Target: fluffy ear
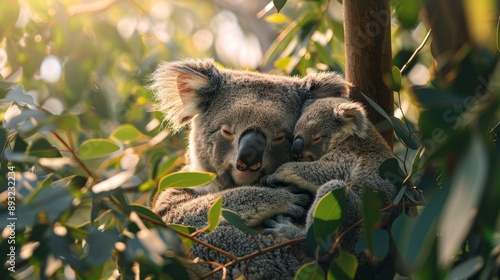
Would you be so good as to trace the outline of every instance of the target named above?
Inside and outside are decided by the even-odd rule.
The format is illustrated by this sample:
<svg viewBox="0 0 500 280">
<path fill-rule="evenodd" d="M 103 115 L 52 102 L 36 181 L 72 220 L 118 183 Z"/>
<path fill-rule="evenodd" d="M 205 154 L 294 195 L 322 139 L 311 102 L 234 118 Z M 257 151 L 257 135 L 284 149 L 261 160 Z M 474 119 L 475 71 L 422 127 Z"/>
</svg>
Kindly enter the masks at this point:
<svg viewBox="0 0 500 280">
<path fill-rule="evenodd" d="M 163 62 L 152 75 L 152 82 L 149 88 L 153 91 L 157 104 L 156 109 L 163 112 L 175 131 L 177 131 L 185 125 L 193 117 L 202 112 L 202 105 L 207 103 L 214 94 L 219 86 L 221 78 L 220 73 L 211 59 L 205 59 L 201 60 L 186 60 L 175 62 Z"/>
<path fill-rule="evenodd" d="M 310 93 L 310 97 L 315 99 L 319 98 L 330 97 L 338 97 L 349 98 L 349 85 L 340 74 L 333 72 L 322 72 L 320 73 L 314 73 L 310 74 L 304 78 L 306 83 L 306 87 L 308 88 Z"/>
<path fill-rule="evenodd" d="M 348 102 L 346 103 L 341 103 L 334 109 L 339 116 L 343 122 L 343 130 L 350 135 L 355 135 L 363 139 L 368 136 L 368 130 L 369 120 L 367 119 L 366 112 L 363 107 L 360 103 L 352 102 Z"/>
</svg>

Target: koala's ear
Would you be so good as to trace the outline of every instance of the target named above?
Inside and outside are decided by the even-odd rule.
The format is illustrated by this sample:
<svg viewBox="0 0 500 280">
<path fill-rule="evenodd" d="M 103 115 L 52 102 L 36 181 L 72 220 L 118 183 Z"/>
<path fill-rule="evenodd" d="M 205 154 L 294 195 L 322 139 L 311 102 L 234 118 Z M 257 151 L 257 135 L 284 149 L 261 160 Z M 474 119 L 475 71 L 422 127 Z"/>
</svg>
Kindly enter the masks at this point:
<svg viewBox="0 0 500 280">
<path fill-rule="evenodd" d="M 327 97 L 338 97 L 349 98 L 349 88 L 350 84 L 345 81 L 343 77 L 339 74 L 334 72 L 322 72 L 320 73 L 314 73 L 310 74 L 304 78 L 307 87 L 310 93 L 310 97 L 315 99 Z"/>
<path fill-rule="evenodd" d="M 161 64 L 152 76 L 152 82 L 149 88 L 153 91 L 157 104 L 156 109 L 165 113 L 166 118 L 172 125 L 175 132 L 183 127 L 192 118 L 203 111 L 202 104 L 207 104 L 214 95 L 220 84 L 222 75 L 216 67 L 214 61 L 210 59 L 204 59 L 202 60 L 186 60 L 175 62 L 166 62 Z"/>
<path fill-rule="evenodd" d="M 369 121 L 366 115 L 366 112 L 361 104 L 356 102 L 349 102 L 340 104 L 334 109 L 343 122 L 343 130 L 350 135 L 355 135 L 363 139 L 367 137 L 368 133 Z"/>
</svg>

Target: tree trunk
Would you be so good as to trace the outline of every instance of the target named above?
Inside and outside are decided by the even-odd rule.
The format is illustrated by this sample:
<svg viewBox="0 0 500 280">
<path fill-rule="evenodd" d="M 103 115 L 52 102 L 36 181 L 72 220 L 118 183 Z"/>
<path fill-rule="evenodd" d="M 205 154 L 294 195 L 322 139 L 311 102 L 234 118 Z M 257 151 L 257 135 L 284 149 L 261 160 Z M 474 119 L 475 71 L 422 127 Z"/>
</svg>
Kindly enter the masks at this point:
<svg viewBox="0 0 500 280">
<path fill-rule="evenodd" d="M 393 130 L 389 122 L 372 107 L 360 93 L 363 93 L 371 98 L 392 117 L 394 109 L 394 100 L 393 93 L 384 81 L 390 77 L 392 68 L 391 35 L 389 0 L 349 0 L 343 2 L 344 24 L 346 59 L 346 80 L 352 84 L 351 93 L 351 99 L 365 104 L 370 121 L 375 124 L 388 144 L 392 147 L 393 143 Z"/>
</svg>

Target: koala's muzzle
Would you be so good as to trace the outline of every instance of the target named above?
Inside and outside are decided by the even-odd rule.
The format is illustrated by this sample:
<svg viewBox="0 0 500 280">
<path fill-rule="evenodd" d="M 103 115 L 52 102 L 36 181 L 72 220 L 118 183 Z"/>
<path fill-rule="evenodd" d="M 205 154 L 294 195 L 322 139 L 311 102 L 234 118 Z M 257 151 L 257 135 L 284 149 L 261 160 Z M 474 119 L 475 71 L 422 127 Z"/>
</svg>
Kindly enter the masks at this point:
<svg viewBox="0 0 500 280">
<path fill-rule="evenodd" d="M 294 156 L 298 158 L 302 158 L 302 154 L 304 149 L 304 142 L 303 138 L 299 137 L 297 137 L 293 142 L 292 146 L 291 151 Z"/>
<path fill-rule="evenodd" d="M 255 172 L 259 170 L 262 166 L 262 161 L 264 152 L 266 148 L 266 140 L 263 134 L 259 132 L 255 131 L 247 131 L 240 136 L 239 143 L 239 148 L 236 167 L 240 171 L 244 171 L 249 170 Z"/>
</svg>

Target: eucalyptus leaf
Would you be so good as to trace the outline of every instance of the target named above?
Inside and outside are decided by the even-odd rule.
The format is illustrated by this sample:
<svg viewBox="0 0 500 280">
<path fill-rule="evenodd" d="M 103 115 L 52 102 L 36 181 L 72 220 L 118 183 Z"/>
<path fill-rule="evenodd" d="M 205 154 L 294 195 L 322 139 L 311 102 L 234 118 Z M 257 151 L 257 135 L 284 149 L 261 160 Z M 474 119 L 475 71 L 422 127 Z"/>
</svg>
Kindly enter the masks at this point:
<svg viewBox="0 0 500 280">
<path fill-rule="evenodd" d="M 362 204 L 363 224 L 365 231 L 365 235 L 367 243 L 367 248 L 370 252 L 374 252 L 374 245 L 373 234 L 375 230 L 379 227 L 381 220 L 381 212 L 382 202 L 379 194 L 370 189 L 366 189 L 363 193 L 362 198 Z"/>
<path fill-rule="evenodd" d="M 372 99 L 363 93 L 361 93 L 362 95 L 373 108 L 387 120 L 392 123 L 391 120 L 391 119 L 387 113 L 386 113 L 384 109 L 383 109 Z"/>
<path fill-rule="evenodd" d="M 317 261 L 312 261 L 301 266 L 295 275 L 294 280 L 324 280 L 325 278 L 325 274 L 323 270 Z"/>
<path fill-rule="evenodd" d="M 466 237 L 473 223 L 485 187 L 489 169 L 489 156 L 482 138 L 477 132 L 473 132 L 471 142 L 466 146 L 465 151 L 458 163 L 452 177 L 450 195 L 444 208 L 441 220 L 439 226 L 440 237 L 438 245 L 439 262 L 443 265 L 449 265 L 455 257 L 456 252 Z"/>
<path fill-rule="evenodd" d="M 179 188 L 194 187 L 206 184 L 212 181 L 217 176 L 213 173 L 207 172 L 176 172 L 167 175 L 161 178 L 159 184 L 158 189 L 158 193 L 167 188 L 173 188 L 171 187 Z"/>
<path fill-rule="evenodd" d="M 208 226 L 206 227 L 206 231 L 210 232 L 212 231 L 219 225 L 222 208 L 222 196 L 219 196 L 216 201 L 212 204 L 208 212 Z"/>
<path fill-rule="evenodd" d="M 278 13 L 279 13 L 284 6 L 286 4 L 287 0 L 273 0 L 273 3 Z"/>
<path fill-rule="evenodd" d="M 355 255 L 339 249 L 339 256 L 333 260 L 331 262 L 328 269 L 327 274 L 327 280 L 338 280 L 351 279 L 355 279 L 356 274 L 358 267 L 358 261 Z"/>
<path fill-rule="evenodd" d="M 346 206 L 345 189 L 337 189 L 322 197 L 314 209 L 313 220 L 314 233 L 319 246 L 325 248 L 329 246 L 332 240 L 332 236 L 340 226 L 345 216 Z"/>
<path fill-rule="evenodd" d="M 253 229 L 247 226 L 244 222 L 239 216 L 238 214 L 233 211 L 226 209 L 222 209 L 221 213 L 223 218 L 229 223 L 247 234 L 253 236 L 257 234 L 257 232 Z"/>
<path fill-rule="evenodd" d="M 100 138 L 96 138 L 94 139 L 90 139 L 83 142 L 80 146 L 77 153 L 81 159 L 93 159 L 100 158 L 113 155 L 115 153 L 123 149 L 113 141 L 108 139 Z"/>
<path fill-rule="evenodd" d="M 401 120 L 393 116 L 390 118 L 394 128 L 395 132 L 398 137 L 405 145 L 407 147 L 414 150 L 418 149 L 420 146 L 420 141 L 418 138 L 416 133 L 411 131 L 410 130 Z"/>
<path fill-rule="evenodd" d="M 111 133 L 110 138 L 114 140 L 126 143 L 131 142 L 133 142 L 139 139 L 139 138 L 144 135 L 134 126 L 130 124 L 123 124 L 117 128 Z"/>
</svg>

